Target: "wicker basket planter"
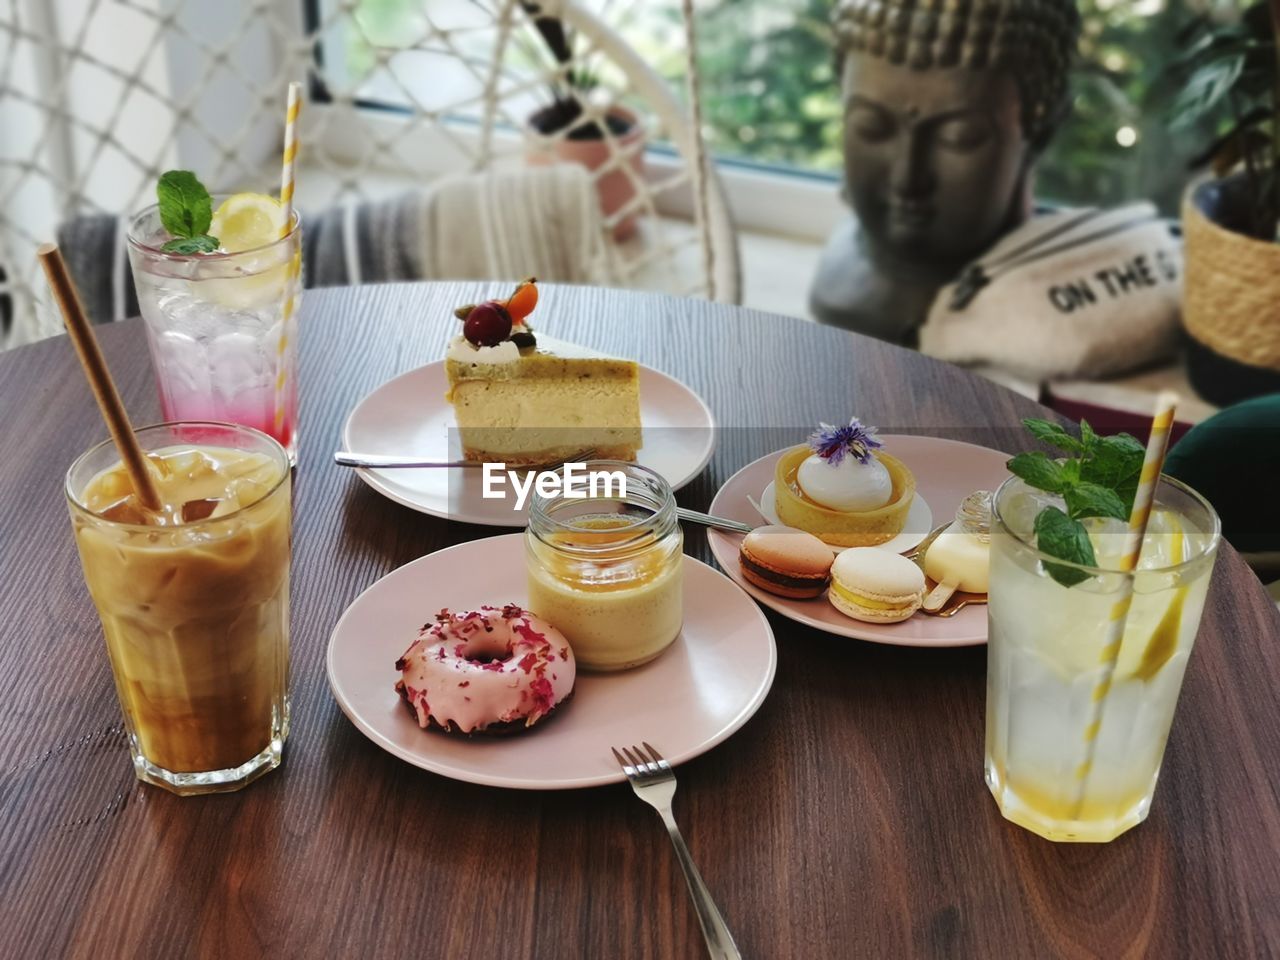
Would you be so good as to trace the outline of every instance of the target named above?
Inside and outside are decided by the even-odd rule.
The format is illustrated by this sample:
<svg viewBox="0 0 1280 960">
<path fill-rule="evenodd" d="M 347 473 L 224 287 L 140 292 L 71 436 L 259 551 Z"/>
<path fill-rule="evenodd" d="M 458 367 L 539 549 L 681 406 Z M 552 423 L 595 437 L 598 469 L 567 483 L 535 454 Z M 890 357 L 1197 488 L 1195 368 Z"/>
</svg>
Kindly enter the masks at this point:
<svg viewBox="0 0 1280 960">
<path fill-rule="evenodd" d="M 1185 261 L 1184 325 L 1189 336 L 1188 371 L 1192 385 L 1204 399 L 1223 406 L 1258 395 L 1280 392 L 1280 243 L 1259 240 L 1242 232 L 1248 195 L 1242 176 L 1206 181 L 1190 188 L 1184 203 Z"/>
</svg>

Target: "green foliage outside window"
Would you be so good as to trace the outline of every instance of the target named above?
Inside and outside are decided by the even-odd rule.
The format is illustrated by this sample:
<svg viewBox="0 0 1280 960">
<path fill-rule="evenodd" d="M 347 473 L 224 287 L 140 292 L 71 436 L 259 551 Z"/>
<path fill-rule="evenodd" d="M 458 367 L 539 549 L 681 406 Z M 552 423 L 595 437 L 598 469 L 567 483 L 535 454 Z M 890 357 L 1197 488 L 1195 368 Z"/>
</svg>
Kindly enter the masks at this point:
<svg viewBox="0 0 1280 960">
<path fill-rule="evenodd" d="M 1213 0 L 1081 0 L 1083 34 L 1073 84 L 1073 111 L 1038 166 L 1037 194 L 1048 201 L 1111 205 L 1139 197 L 1154 199 L 1166 213 L 1176 212 L 1192 158 L 1203 146 L 1205 130 L 1172 125 L 1167 85 L 1169 65 L 1178 54 L 1178 33 Z M 837 177 L 841 167 L 840 102 L 829 23 L 833 0 L 704 0 L 698 4 L 699 66 L 703 90 L 705 130 L 716 156 Z M 679 0 L 650 0 L 640 3 L 581 0 L 601 13 L 682 96 L 685 68 Z M 369 35 L 406 35 L 398 24 L 415 22 L 425 0 L 363 0 L 357 12 Z M 357 67 L 369 56 L 359 40 L 348 43 L 348 59 Z M 1229 16 L 1236 0 L 1219 0 L 1215 16 Z"/>
<path fill-rule="evenodd" d="M 1115 204 L 1131 198 L 1153 198 L 1165 213 L 1176 215 L 1183 190 L 1191 174 L 1192 159 L 1203 150 L 1202 131 L 1173 124 L 1170 106 L 1169 67 L 1179 54 L 1179 35 L 1203 6 L 1182 0 L 1085 0 L 1080 5 L 1083 22 L 1080 55 L 1072 81 L 1073 111 L 1038 167 L 1037 193 L 1044 198 L 1072 203 Z"/>
</svg>

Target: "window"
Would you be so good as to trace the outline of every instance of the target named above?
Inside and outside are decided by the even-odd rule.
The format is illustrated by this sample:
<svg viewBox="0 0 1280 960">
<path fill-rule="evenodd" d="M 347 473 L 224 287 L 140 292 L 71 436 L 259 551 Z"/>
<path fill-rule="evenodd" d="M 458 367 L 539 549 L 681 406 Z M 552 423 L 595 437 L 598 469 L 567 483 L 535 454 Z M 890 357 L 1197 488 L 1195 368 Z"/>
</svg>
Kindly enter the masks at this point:
<svg viewBox="0 0 1280 960">
<path fill-rule="evenodd" d="M 1193 0 L 1080 0 L 1084 28 L 1073 86 L 1073 112 L 1038 166 L 1038 195 L 1053 202 L 1114 204 L 1137 196 L 1154 198 L 1166 213 L 1175 213 L 1197 140 L 1192 132 L 1170 130 L 1163 72 L 1177 53 L 1177 31 L 1191 17 Z M 698 4 L 699 56 L 707 139 L 721 165 L 748 165 L 776 174 L 838 180 L 841 163 L 840 103 L 829 26 L 833 0 L 706 0 Z M 360 102 L 369 107 L 422 107 L 458 97 L 476 78 L 441 54 L 409 49 L 377 65 L 376 48 L 409 47 L 425 28 L 424 0 L 360 0 L 352 17 L 337 18 L 324 36 L 321 56 L 341 58 Z M 683 93 L 684 47 L 680 0 L 579 0 L 618 31 L 674 89 Z M 467 20 L 492 19 L 491 0 L 430 0 L 430 22 L 458 30 L 458 42 L 465 47 Z M 321 22 L 339 7 L 337 0 L 307 0 L 313 24 Z M 537 106 L 541 91 L 528 90 L 528 110 Z M 530 47 L 523 52 L 533 60 L 546 53 Z M 475 103 L 456 112 L 462 120 Z M 482 43 L 471 54 L 484 56 Z"/>
</svg>

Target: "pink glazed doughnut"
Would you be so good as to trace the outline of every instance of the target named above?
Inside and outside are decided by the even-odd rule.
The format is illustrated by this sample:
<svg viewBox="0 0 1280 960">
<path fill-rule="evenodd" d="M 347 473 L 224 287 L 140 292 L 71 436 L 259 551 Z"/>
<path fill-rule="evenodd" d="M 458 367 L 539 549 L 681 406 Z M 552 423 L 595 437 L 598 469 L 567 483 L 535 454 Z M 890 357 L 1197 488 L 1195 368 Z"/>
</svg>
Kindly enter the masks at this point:
<svg viewBox="0 0 1280 960">
<path fill-rule="evenodd" d="M 501 608 L 486 605 L 477 610 L 455 613 L 443 608 L 432 623 L 424 625 L 417 638 L 395 665 L 402 675 L 395 688 L 423 729 L 433 726 L 445 732 L 503 734 L 529 728 L 552 713 L 573 691 L 576 673 L 575 659 L 567 640 L 553 625 L 511 603 Z"/>
</svg>

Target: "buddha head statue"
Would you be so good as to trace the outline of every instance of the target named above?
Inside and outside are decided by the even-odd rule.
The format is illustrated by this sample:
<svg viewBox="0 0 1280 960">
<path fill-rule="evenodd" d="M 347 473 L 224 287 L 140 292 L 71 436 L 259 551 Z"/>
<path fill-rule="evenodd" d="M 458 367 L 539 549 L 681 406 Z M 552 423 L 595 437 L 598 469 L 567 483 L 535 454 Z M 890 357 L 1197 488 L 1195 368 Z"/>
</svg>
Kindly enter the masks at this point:
<svg viewBox="0 0 1280 960">
<path fill-rule="evenodd" d="M 1031 167 L 1068 111 L 1068 73 L 1081 25 L 1074 0 L 840 0 L 833 17 L 841 66 L 846 189 L 871 254 L 902 262 L 923 262 L 937 269 L 956 268 L 982 254 L 1001 236 L 1031 215 Z"/>
</svg>

